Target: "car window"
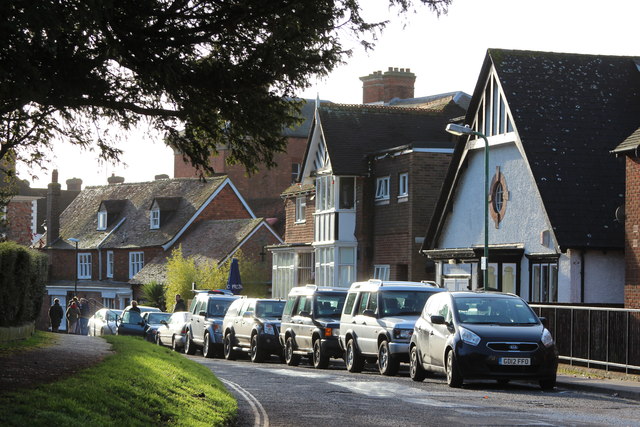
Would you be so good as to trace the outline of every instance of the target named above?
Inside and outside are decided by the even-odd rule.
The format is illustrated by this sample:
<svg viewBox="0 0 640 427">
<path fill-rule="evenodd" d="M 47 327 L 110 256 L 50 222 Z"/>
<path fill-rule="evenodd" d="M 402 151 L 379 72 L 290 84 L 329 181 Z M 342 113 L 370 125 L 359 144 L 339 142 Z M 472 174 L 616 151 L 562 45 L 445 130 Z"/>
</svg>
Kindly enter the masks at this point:
<svg viewBox="0 0 640 427">
<path fill-rule="evenodd" d="M 210 298 L 207 311 L 207 316 L 212 317 L 221 317 L 225 315 L 227 310 L 233 301 L 234 300 L 221 300 L 223 299 Z"/>
<path fill-rule="evenodd" d="M 308 296 L 301 296 L 299 299 L 298 303 L 294 311 L 294 315 L 299 315 L 303 312 L 311 313 L 311 298 Z"/>
<path fill-rule="evenodd" d="M 350 315 L 352 312 L 354 304 L 356 299 L 357 293 L 349 293 L 346 299 L 346 304 L 345 302 L 343 314 L 345 314 Z"/>
<path fill-rule="evenodd" d="M 358 315 L 362 315 L 367 308 L 368 301 L 370 296 L 370 292 L 363 292 L 360 297 L 360 301 L 358 306 L 357 313 Z"/>
<path fill-rule="evenodd" d="M 141 314 L 136 311 L 124 311 L 122 319 L 122 323 L 129 324 L 137 324 L 143 321 Z"/>
<path fill-rule="evenodd" d="M 342 311 L 346 295 L 342 294 L 316 294 L 314 312 L 316 317 L 339 318 Z"/>
<path fill-rule="evenodd" d="M 170 318 L 171 314 L 169 313 L 149 313 L 146 319 L 148 323 L 153 324 L 158 324 L 163 320 L 167 321 Z"/>
<path fill-rule="evenodd" d="M 290 296 L 288 298 L 283 311 L 283 316 L 290 316 L 292 313 L 295 302 L 297 297 L 295 296 Z"/>
<path fill-rule="evenodd" d="M 203 301 L 200 299 L 198 299 L 196 303 L 193 307 L 193 309 L 192 314 L 199 315 L 200 312 L 205 310 L 204 307 L 204 301 Z"/>
<path fill-rule="evenodd" d="M 285 301 L 258 301 L 256 305 L 256 316 L 258 317 L 277 318 L 281 318 L 285 305 Z"/>
<path fill-rule="evenodd" d="M 246 300 L 242 299 L 238 299 L 233 302 L 228 309 L 226 315 L 232 317 L 233 317 L 237 316 Z"/>
<path fill-rule="evenodd" d="M 398 315 L 419 315 L 423 309 L 428 298 L 437 292 L 410 290 L 395 290 L 393 291 L 384 291 L 380 293 L 381 315 L 384 317 Z"/>
<path fill-rule="evenodd" d="M 248 315 L 248 313 L 254 313 L 255 311 L 256 300 L 250 300 L 242 307 L 240 315 L 243 316 Z"/>
<path fill-rule="evenodd" d="M 539 324 L 538 318 L 524 301 L 518 298 L 504 298 L 492 296 L 478 298 L 465 298 L 463 297 L 455 299 L 455 308 L 457 316 L 461 323 L 482 324 L 519 325 Z"/>
</svg>

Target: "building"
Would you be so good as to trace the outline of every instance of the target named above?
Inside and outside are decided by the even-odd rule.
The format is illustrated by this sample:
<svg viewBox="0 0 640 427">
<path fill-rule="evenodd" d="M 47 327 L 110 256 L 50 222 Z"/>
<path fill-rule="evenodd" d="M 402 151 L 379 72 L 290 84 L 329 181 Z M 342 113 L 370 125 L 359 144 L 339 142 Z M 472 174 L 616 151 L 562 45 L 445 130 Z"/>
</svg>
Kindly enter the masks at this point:
<svg viewBox="0 0 640 427">
<path fill-rule="evenodd" d="M 436 263 L 437 280 L 449 289 L 493 289 L 515 293 L 532 302 L 597 303 L 622 303 L 624 290 L 624 225 L 616 219 L 616 212 L 624 203 L 624 162 L 608 153 L 640 126 L 640 73 L 634 59 L 626 57 L 489 49 L 487 54 L 464 122 L 474 130 L 487 136 L 489 147 L 488 162 L 485 167 L 483 139 L 475 136 L 463 137 L 458 142 L 436 211 L 427 231 L 421 252 Z M 484 283 L 479 263 L 484 247 L 484 208 L 489 201 L 488 283 Z M 483 191 L 485 170 L 490 176 L 489 195 Z"/>
</svg>

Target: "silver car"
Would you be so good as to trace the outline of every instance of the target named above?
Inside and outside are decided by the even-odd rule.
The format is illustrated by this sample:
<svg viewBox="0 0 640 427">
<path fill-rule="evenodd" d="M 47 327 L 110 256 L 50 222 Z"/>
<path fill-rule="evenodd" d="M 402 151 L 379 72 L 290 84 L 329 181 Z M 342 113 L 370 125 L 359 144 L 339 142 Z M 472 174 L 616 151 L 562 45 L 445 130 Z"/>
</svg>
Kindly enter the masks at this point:
<svg viewBox="0 0 640 427">
<path fill-rule="evenodd" d="M 107 308 L 102 308 L 95 313 L 88 321 L 88 334 L 91 336 L 115 335 L 117 327 L 116 322 L 117 318 L 122 314 L 122 310 L 111 309 Z"/>
<path fill-rule="evenodd" d="M 189 322 L 191 318 L 191 313 L 186 311 L 174 312 L 168 320 L 162 320 L 160 325 L 157 329 L 155 337 L 158 345 L 170 346 L 175 351 L 184 350 L 185 339 Z"/>
</svg>

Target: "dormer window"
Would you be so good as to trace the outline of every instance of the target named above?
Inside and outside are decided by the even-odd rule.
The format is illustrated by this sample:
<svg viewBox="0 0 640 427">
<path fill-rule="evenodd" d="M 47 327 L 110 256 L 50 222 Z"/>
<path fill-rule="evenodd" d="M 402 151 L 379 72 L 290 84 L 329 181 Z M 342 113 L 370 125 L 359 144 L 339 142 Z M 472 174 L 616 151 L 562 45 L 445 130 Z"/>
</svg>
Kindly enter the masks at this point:
<svg viewBox="0 0 640 427">
<path fill-rule="evenodd" d="M 126 200 L 103 200 L 100 205 L 98 210 L 97 217 L 97 230 L 105 230 L 109 227 L 113 225 L 115 221 L 119 218 L 122 213 L 124 209 L 126 204 Z"/>
<path fill-rule="evenodd" d="M 160 212 L 159 208 L 155 208 L 157 209 L 152 209 L 150 212 L 150 229 L 159 229 L 160 227 Z"/>
<path fill-rule="evenodd" d="M 97 221 L 97 230 L 106 230 L 107 226 L 107 212 L 108 211 L 104 210 L 98 212 Z"/>
</svg>

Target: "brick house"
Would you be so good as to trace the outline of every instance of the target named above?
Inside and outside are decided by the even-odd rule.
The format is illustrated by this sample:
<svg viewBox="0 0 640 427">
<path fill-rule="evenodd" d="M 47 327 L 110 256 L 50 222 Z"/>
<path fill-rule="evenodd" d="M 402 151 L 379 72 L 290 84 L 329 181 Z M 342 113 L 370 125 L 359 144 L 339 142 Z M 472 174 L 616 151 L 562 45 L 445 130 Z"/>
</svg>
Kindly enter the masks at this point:
<svg viewBox="0 0 640 427">
<path fill-rule="evenodd" d="M 421 251 L 436 264 L 437 280 L 449 289 L 492 289 L 515 293 L 532 302 L 593 303 L 621 304 L 624 298 L 624 225 L 616 219 L 616 212 L 624 203 L 624 163 L 608 153 L 640 126 L 640 73 L 632 58 L 626 57 L 488 49 L 465 120 L 472 129 L 487 136 L 489 147 L 488 163 L 485 167 L 484 140 L 478 136 L 465 136 L 460 138 Z M 483 283 L 483 272 L 479 266 L 484 248 L 484 209 L 489 204 L 488 255 L 488 283 Z M 484 172 L 489 171 L 489 195 L 484 192 Z"/>
<path fill-rule="evenodd" d="M 430 216 L 453 151 L 452 139 L 442 130 L 451 119 L 464 114 L 465 109 L 448 94 L 406 107 L 392 107 L 393 91 L 381 91 L 386 97 L 372 102 L 377 105 L 348 105 L 321 103 L 316 108 L 299 181 L 282 192 L 287 219 L 284 244 L 270 247 L 273 257 L 273 296 L 284 297 L 292 286 L 310 283 L 325 286 L 348 287 L 353 281 L 372 277 L 385 279 L 414 280 L 428 279 L 427 263 L 418 253 L 427 223 L 425 218 Z M 404 82 L 411 85 L 416 78 L 407 69 L 393 73 L 411 74 Z M 363 85 L 365 95 L 370 85 Z"/>
<path fill-rule="evenodd" d="M 626 182 L 625 189 L 625 206 L 616 213 L 619 220 L 624 221 L 625 233 L 625 272 L 624 295 L 624 304 L 626 308 L 640 309 L 640 192 L 640 155 L 638 151 L 640 144 L 640 127 L 611 152 L 617 156 L 624 155 L 625 161 Z M 640 71 L 640 62 L 636 61 Z"/>
<path fill-rule="evenodd" d="M 230 248 L 225 253 L 228 257 L 241 248 L 249 256 L 266 245 L 281 241 L 277 234 L 264 220 L 257 218 L 230 179 L 225 176 L 215 176 L 204 182 L 194 178 L 172 179 L 158 179 L 152 182 L 126 183 L 117 177 L 110 179 L 110 185 L 85 188 L 57 219 L 53 213 L 49 214 L 45 249 L 49 255 L 50 269 L 50 281 L 47 286 L 47 299 L 43 305 L 40 327 L 46 327 L 46 311 L 54 298 L 59 297 L 63 306 L 74 293 L 95 303 L 96 307 L 124 308 L 134 298 L 139 298 L 142 280 L 137 277 L 148 263 L 155 267 L 149 273 L 155 281 L 162 274 L 163 262 L 174 247 L 181 244 L 186 254 L 197 254 L 204 244 L 205 256 L 207 243 L 223 239 Z M 49 186 L 50 193 L 57 194 L 60 186 L 55 180 Z M 53 207 L 56 201 L 54 196 L 49 202 Z"/>
</svg>

